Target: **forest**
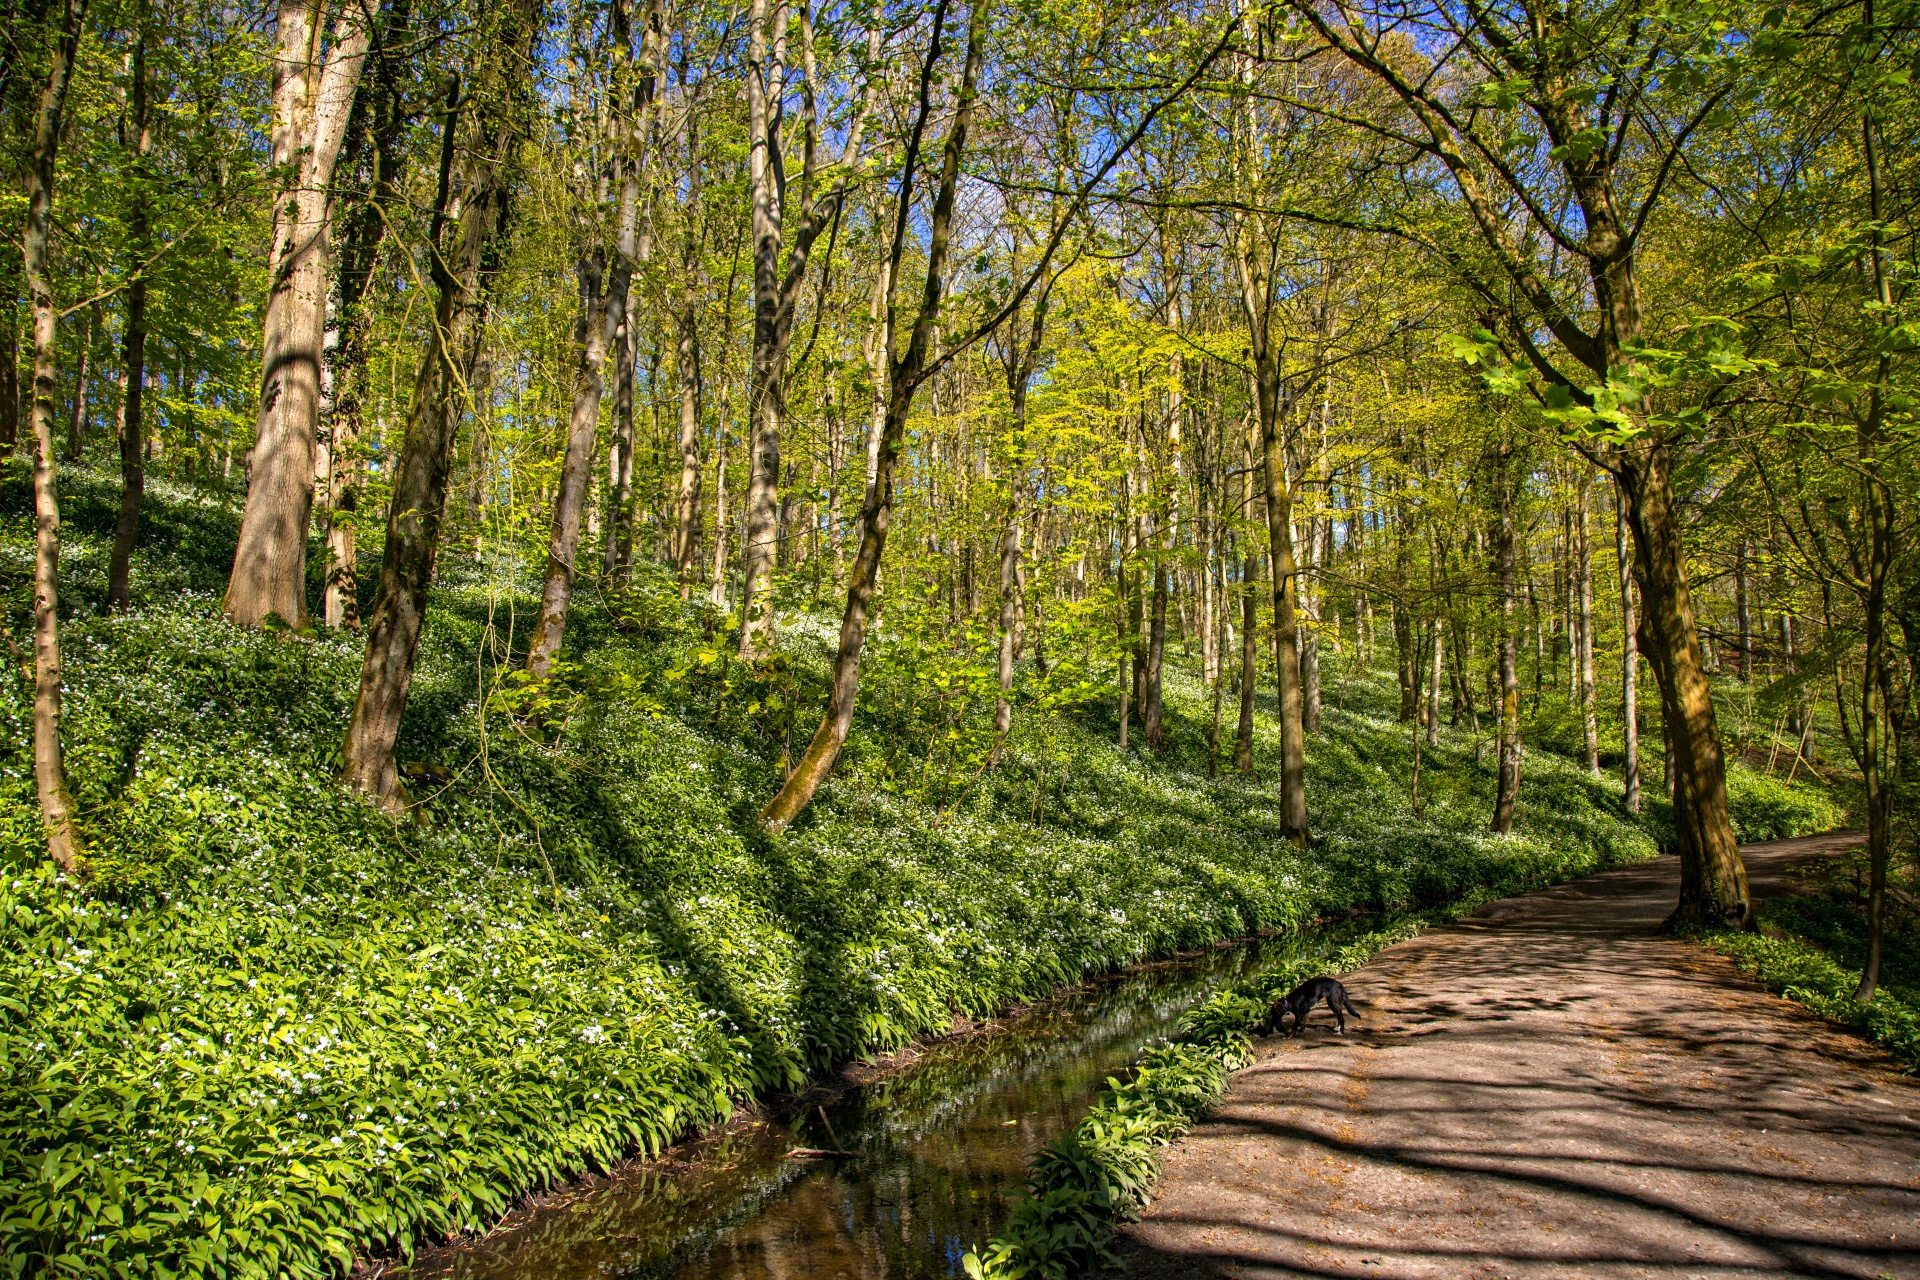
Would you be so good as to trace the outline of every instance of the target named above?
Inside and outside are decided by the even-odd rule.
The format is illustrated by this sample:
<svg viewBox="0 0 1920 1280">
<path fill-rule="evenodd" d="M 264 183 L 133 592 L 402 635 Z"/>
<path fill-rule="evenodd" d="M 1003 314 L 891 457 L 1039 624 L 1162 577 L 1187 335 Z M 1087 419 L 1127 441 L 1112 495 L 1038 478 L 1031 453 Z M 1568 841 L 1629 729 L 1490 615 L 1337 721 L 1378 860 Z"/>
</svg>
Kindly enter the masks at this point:
<svg viewBox="0 0 1920 1280">
<path fill-rule="evenodd" d="M 1674 930 L 1751 932 L 1772 919 L 1750 894 L 1742 843 L 1858 826 L 1864 850 L 1784 927 L 1847 984 L 1829 1011 L 1920 1009 L 1920 235 L 1920 4 L 1537 0 L 675 0 L 8 0 L 0 47 L 0 623 L 0 1252 L 10 1276 L 333 1276 L 487 1230 L 529 1193 L 647 1156 L 833 1069 L 1133 964 L 1352 916 L 1395 920 L 1674 853 Z M 1911 1017 L 1882 1041 L 1920 1056 Z"/>
</svg>

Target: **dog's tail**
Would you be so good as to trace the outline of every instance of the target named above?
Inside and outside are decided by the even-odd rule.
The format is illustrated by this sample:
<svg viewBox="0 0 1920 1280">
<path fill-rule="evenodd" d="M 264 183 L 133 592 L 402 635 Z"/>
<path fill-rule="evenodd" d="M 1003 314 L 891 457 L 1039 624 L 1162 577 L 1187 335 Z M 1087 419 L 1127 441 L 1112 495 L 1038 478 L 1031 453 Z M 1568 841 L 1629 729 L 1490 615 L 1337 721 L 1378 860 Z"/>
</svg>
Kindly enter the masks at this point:
<svg viewBox="0 0 1920 1280">
<path fill-rule="evenodd" d="M 1348 996 L 1343 990 L 1340 999 L 1345 1013 L 1356 1018 L 1361 1018 L 1363 1015 L 1360 1010 L 1356 1009 Z"/>
</svg>

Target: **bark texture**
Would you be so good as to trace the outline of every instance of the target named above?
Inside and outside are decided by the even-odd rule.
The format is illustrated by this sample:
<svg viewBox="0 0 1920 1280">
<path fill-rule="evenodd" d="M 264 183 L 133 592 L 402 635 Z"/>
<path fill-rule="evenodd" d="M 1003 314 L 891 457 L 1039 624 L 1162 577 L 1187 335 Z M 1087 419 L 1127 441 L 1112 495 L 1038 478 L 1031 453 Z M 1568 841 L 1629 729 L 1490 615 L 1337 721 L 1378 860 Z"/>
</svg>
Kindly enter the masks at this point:
<svg viewBox="0 0 1920 1280">
<path fill-rule="evenodd" d="M 486 47 L 496 52 L 476 73 L 472 127 L 459 173 L 457 230 L 450 248 L 441 248 L 453 195 L 454 143 L 461 131 L 451 111 L 445 127 L 430 260 L 436 292 L 434 330 L 415 382 L 406 431 L 394 474 L 377 599 L 370 621 L 361 681 L 345 743 L 340 781 L 393 811 L 410 804 L 397 770 L 394 751 L 413 675 L 447 495 L 459 421 L 467 406 L 487 295 L 497 271 L 497 243 L 507 218 L 512 157 L 516 144 L 513 103 L 524 90 L 531 35 L 537 25 L 538 0 L 521 0 L 495 20 L 499 25 Z"/>
<path fill-rule="evenodd" d="M 365 1 L 345 5 L 335 23 L 330 51 L 322 58 L 324 8 L 318 0 L 280 0 L 274 59 L 272 161 L 293 180 L 276 198 L 271 277 L 262 325 L 263 361 L 259 410 L 249 467 L 247 497 L 225 603 L 226 617 L 243 626 L 262 626 L 272 617 L 298 629 L 307 626 L 305 591 L 307 540 L 313 502 L 330 248 L 331 183 L 370 43 L 373 20 Z"/>
<path fill-rule="evenodd" d="M 29 161 L 26 223 L 22 243 L 23 274 L 31 309 L 34 359 L 32 417 L 35 447 L 32 473 L 36 534 L 33 603 L 34 629 L 34 687 L 32 741 L 36 790 L 49 856 L 65 874 L 79 878 L 87 873 L 85 849 L 76 826 L 76 807 L 66 778 L 61 734 L 62 660 L 59 634 L 58 597 L 61 528 L 54 449 L 57 317 L 50 258 L 57 155 L 87 0 L 64 0 L 59 27 L 52 34 L 48 72 L 35 106 L 33 148 Z"/>
</svg>

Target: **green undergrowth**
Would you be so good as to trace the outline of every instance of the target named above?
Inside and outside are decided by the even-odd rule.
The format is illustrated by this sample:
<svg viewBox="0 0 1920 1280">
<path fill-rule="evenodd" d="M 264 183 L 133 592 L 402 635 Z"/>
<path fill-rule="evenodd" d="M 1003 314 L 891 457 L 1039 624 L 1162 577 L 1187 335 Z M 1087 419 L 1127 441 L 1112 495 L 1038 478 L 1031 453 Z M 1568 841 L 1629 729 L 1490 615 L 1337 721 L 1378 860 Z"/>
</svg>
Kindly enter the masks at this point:
<svg viewBox="0 0 1920 1280">
<path fill-rule="evenodd" d="M 964 1272 L 975 1280 L 1060 1280 L 1089 1269 L 1119 1263 L 1111 1249 L 1115 1226 L 1144 1206 L 1159 1172 L 1159 1149 L 1180 1137 L 1221 1095 L 1231 1074 L 1250 1062 L 1250 1037 L 1266 1023 L 1271 1003 L 1305 979 L 1323 973 L 1344 974 L 1364 964 L 1381 949 L 1419 933 L 1425 920 L 1409 918 L 1363 935 L 1324 956 L 1303 956 L 1232 986 L 1187 1013 L 1171 1041 L 1147 1048 L 1123 1078 L 1111 1078 L 1078 1126 L 1033 1156 L 1024 1192 L 1016 1198 L 1004 1227 L 989 1243 L 963 1256 Z"/>
<path fill-rule="evenodd" d="M 1862 1007 L 1854 1000 L 1866 956 L 1867 922 L 1864 907 L 1865 854 L 1860 850 L 1802 868 L 1800 892 L 1765 903 L 1758 915 L 1759 933 L 1719 931 L 1696 934 L 1699 941 L 1727 955 L 1769 989 L 1859 1033 L 1885 1049 L 1909 1071 L 1920 1070 L 1920 912 L 1897 898 L 1888 904 L 1880 980 L 1871 1005 Z"/>
<path fill-rule="evenodd" d="M 332 783 L 361 660 L 355 635 L 240 631 L 217 619 L 236 523 L 230 507 L 189 490 L 153 486 L 131 614 L 101 611 L 115 495 L 111 476 L 64 475 L 65 747 L 95 877 L 83 890 L 46 865 L 32 792 L 28 683 L 12 663 L 0 679 L 0 1257 L 11 1276 L 321 1276 L 491 1222 L 521 1194 L 662 1146 L 810 1073 L 1114 968 L 1355 909 L 1391 913 L 1431 908 L 1494 885 L 1520 889 L 1653 854 L 1659 825 L 1621 812 L 1619 787 L 1546 752 L 1529 754 L 1515 835 L 1485 833 L 1492 755 L 1455 731 L 1425 755 L 1420 810 L 1407 793 L 1412 744 L 1391 715 L 1391 678 L 1331 680 L 1325 727 L 1309 744 L 1311 852 L 1280 843 L 1272 777 L 1278 737 L 1262 703 L 1254 780 L 1206 769 L 1209 694 L 1185 665 L 1169 673 L 1168 744 L 1158 757 L 1115 750 L 1110 701 L 1051 688 L 1022 696 L 1004 758 L 986 770 L 988 638 L 948 643 L 904 601 L 882 602 L 854 736 L 832 781 L 795 831 L 772 843 L 749 831 L 823 697 L 833 620 L 790 600 L 779 659 L 749 667 L 733 659 L 726 624 L 646 567 L 625 590 L 580 592 L 560 677 L 537 687 L 514 679 L 536 583 L 518 555 L 452 558 L 442 564 L 400 749 L 417 809 L 396 822 Z M 15 635 L 25 634 L 33 547 L 23 470 L 0 473 L 0 606 Z M 1071 669 L 1070 637 L 1055 636 L 1054 671 Z"/>
</svg>

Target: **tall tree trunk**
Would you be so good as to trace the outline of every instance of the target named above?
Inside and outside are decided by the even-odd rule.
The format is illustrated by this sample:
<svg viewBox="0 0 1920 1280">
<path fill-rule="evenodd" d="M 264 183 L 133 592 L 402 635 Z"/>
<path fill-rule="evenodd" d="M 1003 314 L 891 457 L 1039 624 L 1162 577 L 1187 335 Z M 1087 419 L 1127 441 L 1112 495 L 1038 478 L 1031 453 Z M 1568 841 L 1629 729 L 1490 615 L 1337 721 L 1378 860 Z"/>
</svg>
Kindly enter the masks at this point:
<svg viewBox="0 0 1920 1280">
<path fill-rule="evenodd" d="M 345 214 L 335 282 L 337 343 L 331 357 L 332 401 L 327 433 L 326 556 L 321 613 L 327 627 L 360 630 L 357 537 L 365 463 L 360 442 L 372 386 L 369 371 L 374 313 L 368 303 L 388 227 L 387 208 L 395 198 L 408 154 L 401 137 L 409 122 L 401 79 L 407 70 L 396 47 L 405 43 L 412 12 L 412 0 L 395 0 L 383 11 L 369 58 L 373 65 L 370 87 L 354 117 L 341 157 L 351 175 L 365 163 L 370 168 L 365 193 Z"/>
<path fill-rule="evenodd" d="M 1301 651 L 1303 713 L 1303 730 L 1309 734 L 1320 732 L 1322 705 L 1320 661 L 1321 639 L 1320 627 L 1323 607 L 1320 585 L 1327 540 L 1324 523 L 1316 518 L 1311 524 L 1308 559 L 1310 572 L 1302 581 L 1301 604 L 1309 624 L 1302 633 Z"/>
<path fill-rule="evenodd" d="M 1752 678 L 1753 623 L 1750 587 L 1751 542 L 1743 539 L 1738 546 L 1736 554 L 1735 583 L 1736 621 L 1739 647 L 1738 668 L 1741 681 L 1750 685 Z"/>
<path fill-rule="evenodd" d="M 1856 419 L 1856 449 L 1866 517 L 1865 581 L 1859 585 L 1865 621 L 1857 761 L 1861 769 L 1868 819 L 1869 884 L 1868 891 L 1868 951 L 1854 1001 L 1870 1005 L 1879 980 L 1884 946 L 1887 881 L 1891 855 L 1893 803 L 1898 776 L 1893 733 L 1902 714 L 1895 704 L 1892 673 L 1893 658 L 1887 651 L 1887 585 L 1898 557 L 1895 495 L 1885 469 L 1885 388 L 1891 383 L 1891 358 L 1883 347 L 1868 394 L 1865 414 Z M 1869 211 L 1873 226 L 1871 263 L 1877 303 L 1882 314 L 1895 314 L 1883 240 L 1879 141 L 1871 115 L 1862 119 L 1864 152 L 1869 180 Z"/>
<path fill-rule="evenodd" d="M 1244 776 L 1252 776 L 1254 767 L 1252 755 L 1255 701 L 1257 689 L 1257 599 L 1258 557 L 1248 554 L 1243 557 L 1240 595 L 1241 605 L 1241 661 L 1238 718 L 1236 732 L 1236 769 Z"/>
<path fill-rule="evenodd" d="M 700 453 L 701 403 L 701 376 L 696 301 L 690 296 L 684 300 L 678 319 L 677 367 L 679 390 L 678 443 L 682 463 L 676 498 L 675 568 L 681 583 L 683 600 L 690 597 L 695 577 L 702 524 L 701 497 L 703 469 Z"/>
<path fill-rule="evenodd" d="M 87 6 L 86 0 L 63 0 L 61 24 L 51 42 L 49 65 L 34 116 L 33 148 L 28 169 L 28 202 L 22 246 L 23 273 L 31 310 L 34 342 L 33 421 L 34 432 L 33 489 L 35 510 L 33 755 L 37 795 L 50 858 L 69 877 L 86 874 L 85 850 L 75 826 L 76 811 L 65 773 L 61 735 L 62 667 L 58 617 L 60 518 L 54 453 L 57 317 L 50 258 L 57 152 L 64 125 L 64 112 Z"/>
<path fill-rule="evenodd" d="M 125 320 L 122 338 L 122 393 L 118 439 L 122 478 L 122 492 L 109 563 L 107 604 L 112 611 L 130 609 L 130 556 L 138 540 L 145 485 L 145 442 L 144 397 L 148 286 L 143 267 L 151 252 L 151 227 L 149 158 L 153 135 L 149 120 L 150 89 L 146 57 L 150 11 L 143 5 L 132 53 L 128 97 L 128 129 L 134 144 L 127 214 L 130 254 L 138 266 L 127 286 Z"/>
<path fill-rule="evenodd" d="M 1731 824 L 1722 748 L 1697 630 L 1670 477 L 1667 445 L 1659 438 L 1649 438 L 1619 451 L 1617 476 L 1627 501 L 1627 518 L 1637 546 L 1636 579 L 1644 612 L 1643 630 L 1653 641 L 1646 654 L 1660 691 L 1673 759 L 1674 816 L 1681 860 L 1681 891 L 1673 922 L 1700 925 L 1749 923 L 1750 909 L 1746 874 Z"/>
<path fill-rule="evenodd" d="M 18 440 L 22 393 L 18 375 L 19 356 L 18 304 L 20 280 L 13 268 L 14 245 L 0 243 L 0 457 L 10 456 Z"/>
<path fill-rule="evenodd" d="M 925 369 L 943 294 L 961 160 L 974 107 L 986 28 L 987 5 L 977 4 L 970 10 L 965 60 L 943 153 L 940 183 L 928 217 L 929 238 L 923 294 L 905 355 L 890 364 L 888 406 L 873 485 L 863 505 L 860 544 L 852 567 L 829 700 L 821 725 L 786 783 L 760 814 L 759 827 L 770 834 L 784 830 L 805 808 L 829 772 L 848 736 L 857 700 L 859 665 L 893 505 L 893 471 L 913 401 Z M 911 211 L 913 178 L 921 135 L 932 112 L 931 77 L 940 55 L 947 5 L 941 0 L 934 13 L 932 42 L 922 70 L 918 107 L 903 165 L 890 258 L 890 279 L 897 283 Z M 887 333 L 894 333 L 894 299 L 889 285 Z"/>
<path fill-rule="evenodd" d="M 1123 755 L 1128 751 L 1132 711 L 1137 700 L 1134 694 L 1137 677 L 1134 661 L 1139 629 L 1138 620 L 1129 605 L 1135 597 L 1131 589 L 1125 549 L 1130 535 L 1126 532 L 1127 524 L 1123 520 L 1121 538 L 1122 554 L 1117 571 L 1117 616 L 1119 657 L 1118 726 L 1117 747 Z"/>
<path fill-rule="evenodd" d="M 754 309 L 749 378 L 749 477 L 745 503 L 744 592 L 740 657 L 751 659 L 766 656 L 773 640 L 772 577 L 777 554 L 780 445 L 785 389 L 779 359 L 783 352 L 777 335 L 784 189 L 780 134 L 788 10 L 783 0 L 750 0 L 747 82 Z"/>
<path fill-rule="evenodd" d="M 989 763 L 997 763 L 1012 721 L 1011 695 L 1024 601 L 1025 578 L 1022 557 L 1024 529 L 1021 498 L 1024 490 L 1024 475 L 1016 468 L 1009 491 L 1008 512 L 1003 530 L 1000 563 L 1000 606 L 998 622 L 998 684 L 994 720 L 994 740 Z"/>
<path fill-rule="evenodd" d="M 324 9 L 319 0 L 280 0 L 273 86 L 274 116 L 271 156 L 275 168 L 294 176 L 276 200 L 271 276 L 262 325 L 263 354 L 260 407 L 249 464 L 247 497 L 224 608 L 228 619 L 245 626 L 261 626 L 272 616 L 297 629 L 307 626 L 305 591 L 307 538 L 313 499 L 320 399 L 322 348 L 327 304 L 331 183 L 370 41 L 373 16 L 359 4 L 345 5 L 336 21 L 332 48 L 322 65 L 318 60 Z"/>
<path fill-rule="evenodd" d="M 1143 708 L 1143 736 L 1149 749 L 1158 752 L 1165 746 L 1162 687 L 1167 625 L 1168 587 L 1168 574 L 1160 546 L 1161 535 L 1156 528 L 1154 536 L 1154 577 L 1152 603 L 1148 632 L 1145 702 Z"/>
<path fill-rule="evenodd" d="M 1638 712 L 1638 640 L 1632 557 L 1624 514 L 1624 503 L 1616 490 L 1616 547 L 1622 615 L 1622 695 L 1624 800 L 1627 813 L 1638 814 L 1641 810 L 1641 778 Z"/>
<path fill-rule="evenodd" d="M 1495 533 L 1496 572 L 1501 601 L 1498 661 L 1500 700 L 1498 775 L 1492 830 L 1499 835 L 1512 834 L 1521 770 L 1518 643 L 1513 624 L 1516 599 L 1515 534 L 1510 449 L 1503 445 L 1496 462 L 1497 511 Z"/>
<path fill-rule="evenodd" d="M 614 289 L 607 287 L 608 267 L 605 249 L 592 248 L 583 253 L 577 265 L 582 309 L 575 329 L 576 357 L 573 400 L 563 461 L 553 506 L 541 604 L 530 638 L 526 670 L 536 681 L 548 678 L 563 640 L 576 576 L 576 564 L 599 423 L 606 355 L 624 318 L 624 309 L 611 306 Z M 612 274 L 625 274 L 626 264 L 616 261 Z"/>
<path fill-rule="evenodd" d="M 394 470 L 377 599 L 370 620 L 361 680 L 344 746 L 340 780 L 392 811 L 408 806 L 393 754 L 415 666 L 444 511 L 458 428 L 483 335 L 483 317 L 498 268 L 498 243 L 505 223 L 516 138 L 512 123 L 528 74 L 531 38 L 538 25 L 539 0 L 518 0 L 495 20 L 503 28 L 479 33 L 475 44 L 486 51 L 471 97 L 479 100 L 460 172 L 457 231 L 450 252 L 441 252 L 446 217 L 454 205 L 451 179 L 460 122 L 450 108 L 444 127 L 435 213 L 428 240 L 436 297 L 435 323 L 414 384 L 405 434 Z"/>
<path fill-rule="evenodd" d="M 614 85 L 622 113 L 615 123 L 620 190 L 616 250 L 626 272 L 614 271 L 607 306 L 620 312 L 611 352 L 615 368 L 613 432 L 610 450 L 603 569 L 614 582 L 625 582 L 632 564 L 635 530 L 642 517 L 633 489 L 636 450 L 635 401 L 639 335 L 637 299 L 631 288 L 631 275 L 651 260 L 652 226 L 643 206 L 643 185 L 652 152 L 650 144 L 659 66 L 665 45 L 664 0 L 648 0 L 643 22 L 638 77 L 629 97 L 625 75 L 616 75 Z M 632 47 L 625 0 L 615 6 L 616 71 L 625 68 Z M 656 350 L 651 368 L 658 372 L 659 354 Z M 656 417 L 656 457 L 659 449 Z"/>
<path fill-rule="evenodd" d="M 1292 534 L 1293 495 L 1286 468 L 1286 441 L 1281 416 L 1279 373 L 1275 356 L 1256 357 L 1256 390 L 1264 458 L 1265 495 L 1271 559 L 1280 728 L 1281 732 L 1280 835 L 1302 848 L 1309 840 L 1305 791 L 1304 735 L 1295 598 L 1297 575 Z"/>
<path fill-rule="evenodd" d="M 73 405 L 68 426 L 67 451 L 68 460 L 77 463 L 84 459 L 84 436 L 86 420 L 86 404 L 91 352 L 98 313 L 97 305 L 84 310 L 77 340 L 77 354 Z"/>
<path fill-rule="evenodd" d="M 1594 626 L 1592 553 L 1590 523 L 1591 473 L 1581 464 L 1577 481 L 1573 531 L 1576 546 L 1577 604 L 1577 675 L 1584 734 L 1585 757 L 1588 770 L 1595 778 L 1600 776 L 1593 637 Z"/>
</svg>

